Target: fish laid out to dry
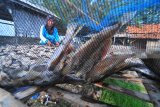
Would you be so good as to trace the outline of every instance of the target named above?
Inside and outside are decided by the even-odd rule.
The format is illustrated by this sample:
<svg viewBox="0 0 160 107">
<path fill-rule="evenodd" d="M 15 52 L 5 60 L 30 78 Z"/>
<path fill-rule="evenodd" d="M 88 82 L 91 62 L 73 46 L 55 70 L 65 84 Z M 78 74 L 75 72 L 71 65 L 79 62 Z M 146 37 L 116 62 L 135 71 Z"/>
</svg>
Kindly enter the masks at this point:
<svg viewBox="0 0 160 107">
<path fill-rule="evenodd" d="M 7 70 L 2 69 L 0 73 L 0 86 L 5 87 L 19 86 L 30 85 L 50 85 L 58 83 L 73 82 L 92 82 L 97 81 L 101 79 L 105 76 L 109 76 L 118 71 L 124 68 L 129 65 L 124 61 L 128 58 L 133 56 L 131 55 L 114 55 L 110 54 L 110 50 L 112 42 L 112 38 L 120 28 L 120 27 L 126 23 L 128 22 L 126 20 L 124 24 L 124 22 L 119 22 L 111 26 L 105 28 L 101 31 L 97 33 L 90 34 L 87 36 L 93 37 L 85 43 L 80 47 L 77 49 L 73 49 L 72 45 L 71 44 L 72 39 L 75 37 L 82 28 L 82 26 L 79 26 L 75 24 L 72 24 L 68 25 L 65 37 L 60 46 L 54 51 L 52 56 L 47 60 L 41 60 L 37 61 L 31 65 L 27 69 L 22 67 L 21 69 Z"/>
<path fill-rule="evenodd" d="M 46 85 L 58 83 L 67 82 L 68 80 L 72 81 L 75 80 L 79 81 L 83 80 L 87 80 L 86 77 L 91 78 L 93 77 L 91 76 L 86 76 L 86 74 L 90 74 L 91 70 L 93 73 L 93 69 L 98 69 L 98 64 L 106 60 L 104 57 L 103 53 L 104 49 L 106 54 L 111 45 L 111 39 L 116 32 L 117 32 L 121 25 L 120 24 L 116 24 L 110 27 L 106 28 L 100 32 L 98 33 L 92 34 L 93 37 L 78 49 L 77 50 L 73 50 L 67 51 L 71 41 L 81 28 L 82 27 L 78 27 L 74 24 L 72 24 L 68 27 L 65 38 L 62 42 L 62 43 L 55 51 L 51 57 L 50 60 L 46 61 L 40 61 L 33 64 L 31 65 L 29 69 L 19 69 L 11 71 L 10 70 L 6 71 L 1 70 L 0 86 L 13 86 L 34 85 Z M 100 70 L 104 72 L 106 67 L 102 70 L 102 68 L 94 73 L 98 72 L 102 72 Z M 108 43 L 106 46 L 106 42 Z"/>
</svg>

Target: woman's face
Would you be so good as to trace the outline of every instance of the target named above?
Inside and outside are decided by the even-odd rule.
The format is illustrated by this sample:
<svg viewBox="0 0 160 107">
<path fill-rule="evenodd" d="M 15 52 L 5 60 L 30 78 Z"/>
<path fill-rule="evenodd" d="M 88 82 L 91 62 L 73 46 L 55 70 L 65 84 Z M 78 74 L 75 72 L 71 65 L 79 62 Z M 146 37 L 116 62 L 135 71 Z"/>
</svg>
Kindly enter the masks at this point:
<svg viewBox="0 0 160 107">
<path fill-rule="evenodd" d="M 55 22 L 51 19 L 47 21 L 47 25 L 50 27 L 52 27 L 54 23 Z"/>
</svg>

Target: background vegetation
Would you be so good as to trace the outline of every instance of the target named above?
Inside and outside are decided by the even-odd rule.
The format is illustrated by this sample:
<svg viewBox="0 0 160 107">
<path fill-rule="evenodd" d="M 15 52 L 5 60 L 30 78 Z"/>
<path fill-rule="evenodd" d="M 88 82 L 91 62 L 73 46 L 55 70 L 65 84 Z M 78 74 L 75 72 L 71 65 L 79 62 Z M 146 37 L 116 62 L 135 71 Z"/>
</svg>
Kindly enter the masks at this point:
<svg viewBox="0 0 160 107">
<path fill-rule="evenodd" d="M 133 0 L 128 0 L 125 2 L 126 0 L 86 0 L 86 1 L 88 8 L 88 15 L 93 18 L 96 22 L 100 23 L 100 21 L 105 17 L 110 10 L 117 8 L 121 6 L 127 5 L 131 2 L 133 2 Z M 77 18 L 81 17 L 79 13 L 73 9 L 68 6 L 68 5 L 64 3 L 64 0 L 28 0 L 31 1 L 33 3 L 41 5 L 49 9 L 50 10 L 62 19 L 63 22 L 67 23 L 72 21 Z M 130 24 L 135 25 L 143 24 L 160 23 L 160 6 L 154 6 L 154 7 L 146 9 L 143 11 L 138 12 L 138 14 L 135 18 Z M 83 0 L 71 0 L 69 1 L 76 5 L 79 9 L 82 9 L 82 4 Z M 135 4 L 136 6 L 136 2 L 135 0 Z M 94 3 L 92 2 L 95 1 Z"/>
</svg>

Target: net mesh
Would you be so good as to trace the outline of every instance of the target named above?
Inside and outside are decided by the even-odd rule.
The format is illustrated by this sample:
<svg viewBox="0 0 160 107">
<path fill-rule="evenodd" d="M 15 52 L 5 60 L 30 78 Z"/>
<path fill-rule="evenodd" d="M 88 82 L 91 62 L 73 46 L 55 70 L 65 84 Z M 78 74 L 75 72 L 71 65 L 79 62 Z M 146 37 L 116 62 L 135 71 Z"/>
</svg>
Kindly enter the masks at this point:
<svg viewBox="0 0 160 107">
<path fill-rule="evenodd" d="M 56 70 L 58 71 L 68 70 L 67 73 L 75 72 L 74 79 L 78 78 L 83 79 L 92 80 L 92 76 L 90 72 L 92 70 L 93 74 L 96 72 L 94 68 L 102 58 L 107 58 L 103 54 L 109 57 L 113 54 L 122 56 L 135 54 L 139 58 L 159 58 L 160 45 L 160 15 L 159 0 L 142 1 L 140 0 L 135 1 L 131 0 L 63 0 L 14 0 L 7 0 L 9 1 L 1 0 L 0 9 L 6 10 L 8 12 L 3 13 L 7 18 L 5 19 L 4 17 L 0 19 L 0 57 L 1 61 L 0 65 L 0 69 L 4 79 L 0 84 L 6 86 L 12 86 L 15 84 L 20 84 L 16 81 L 23 81 L 20 85 L 24 85 L 26 80 L 28 84 L 41 85 L 48 84 L 60 80 L 61 73 L 66 75 L 66 71 L 57 73 Z M 73 37 L 72 44 L 76 47 L 73 52 L 74 54 L 64 54 L 64 56 L 56 56 L 55 52 L 59 53 L 68 52 L 67 48 L 68 44 L 62 44 L 58 47 L 51 47 L 44 45 L 40 45 L 40 30 L 41 26 L 46 24 L 46 17 L 49 15 L 55 16 L 56 22 L 55 26 L 58 30 L 59 35 L 61 40 L 67 40 L 72 39 L 68 36 L 74 35 L 72 27 L 67 26 L 72 24 L 76 25 L 75 32 L 80 26 L 82 27 L 74 39 Z M 121 57 L 114 59 L 105 64 L 111 68 L 124 61 L 125 58 Z M 94 75 L 93 76 L 93 81 L 97 79 L 101 78 L 101 72 L 104 76 L 107 68 L 103 71 Z M 114 30 L 118 28 L 111 28 L 118 23 L 124 24 L 123 26 L 119 27 L 115 34 Z M 104 38 L 103 37 L 105 31 L 110 29 L 114 32 L 105 33 L 112 36 Z M 55 69 L 49 70 L 48 67 L 48 61 L 56 63 L 51 65 Z M 51 58 L 52 55 L 55 55 L 55 59 Z M 73 60 L 67 59 L 67 55 Z M 86 73 L 90 73 L 87 78 Z M 94 37 L 95 35 L 99 35 L 101 36 Z M 56 59 L 58 57 L 62 60 Z M 129 18 L 126 17 L 130 14 Z M 103 40 L 109 38 L 105 41 Z"/>
</svg>

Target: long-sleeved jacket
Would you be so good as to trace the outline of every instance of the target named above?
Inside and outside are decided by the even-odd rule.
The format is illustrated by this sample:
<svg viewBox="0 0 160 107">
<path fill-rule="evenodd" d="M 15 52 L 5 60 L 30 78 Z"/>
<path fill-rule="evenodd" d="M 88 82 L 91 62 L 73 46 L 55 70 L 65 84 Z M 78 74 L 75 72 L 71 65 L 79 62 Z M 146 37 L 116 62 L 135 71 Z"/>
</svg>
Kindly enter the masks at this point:
<svg viewBox="0 0 160 107">
<path fill-rule="evenodd" d="M 44 25 L 42 27 L 41 25 L 40 34 L 40 40 L 41 38 L 40 44 L 45 44 L 49 41 L 48 40 L 52 43 L 55 44 L 55 43 L 60 41 L 57 28 L 54 27 L 54 29 L 53 34 L 50 35 L 47 31 Z"/>
</svg>

